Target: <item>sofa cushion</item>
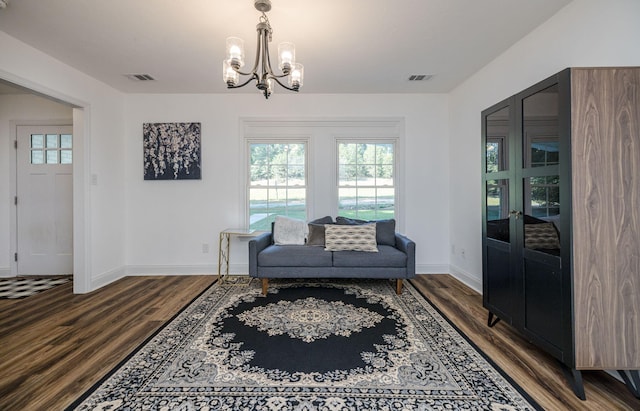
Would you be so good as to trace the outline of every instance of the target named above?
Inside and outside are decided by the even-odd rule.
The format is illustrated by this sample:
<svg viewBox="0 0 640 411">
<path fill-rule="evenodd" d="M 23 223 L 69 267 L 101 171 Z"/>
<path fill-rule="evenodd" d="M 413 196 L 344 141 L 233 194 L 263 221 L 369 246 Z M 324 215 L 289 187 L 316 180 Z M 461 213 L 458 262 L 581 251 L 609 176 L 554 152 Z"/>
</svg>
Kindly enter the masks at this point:
<svg viewBox="0 0 640 411">
<path fill-rule="evenodd" d="M 333 263 L 334 267 L 406 267 L 407 261 L 407 256 L 404 252 L 400 251 L 394 247 L 386 245 L 378 245 L 378 253 L 364 253 L 353 251 L 337 251 L 333 252 Z"/>
<path fill-rule="evenodd" d="M 318 247 L 310 247 L 303 245 L 270 245 L 258 254 L 258 266 L 285 267 L 331 267 L 332 263 L 332 253 L 326 251 L 322 248 Z"/>
<path fill-rule="evenodd" d="M 275 218 L 273 233 L 274 243 L 278 245 L 304 245 L 308 229 L 307 225 L 305 221 L 277 215 Z"/>
<path fill-rule="evenodd" d="M 395 219 L 377 220 L 372 220 L 368 221 L 337 216 L 336 220 L 336 224 L 345 225 L 358 225 L 372 223 L 376 223 L 376 240 L 377 244 L 395 246 L 395 229 L 396 223 Z"/>
<path fill-rule="evenodd" d="M 325 251 L 344 251 L 348 250 L 353 251 L 378 252 L 376 244 L 376 228 L 375 224 L 351 225 L 335 225 L 325 224 Z"/>
</svg>

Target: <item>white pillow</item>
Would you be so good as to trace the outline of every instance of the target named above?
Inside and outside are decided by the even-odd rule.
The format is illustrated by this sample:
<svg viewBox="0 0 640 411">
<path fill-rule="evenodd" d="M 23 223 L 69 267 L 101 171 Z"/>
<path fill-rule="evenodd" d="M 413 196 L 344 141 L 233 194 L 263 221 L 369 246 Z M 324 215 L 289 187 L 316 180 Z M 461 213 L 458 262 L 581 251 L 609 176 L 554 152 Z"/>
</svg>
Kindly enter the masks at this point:
<svg viewBox="0 0 640 411">
<path fill-rule="evenodd" d="M 273 234 L 274 238 L 274 243 L 277 245 L 304 245 L 308 231 L 308 227 L 306 221 L 291 218 L 283 216 L 276 216 L 274 226 L 274 230 Z"/>
</svg>

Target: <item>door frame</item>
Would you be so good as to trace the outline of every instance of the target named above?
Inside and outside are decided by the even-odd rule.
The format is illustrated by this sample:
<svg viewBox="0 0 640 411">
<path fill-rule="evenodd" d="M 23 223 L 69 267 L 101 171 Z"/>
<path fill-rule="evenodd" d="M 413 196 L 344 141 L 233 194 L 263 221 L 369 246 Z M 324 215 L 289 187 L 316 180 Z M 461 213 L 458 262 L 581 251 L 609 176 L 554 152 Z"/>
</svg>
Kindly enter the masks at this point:
<svg viewBox="0 0 640 411">
<path fill-rule="evenodd" d="M 14 120 L 10 121 L 10 133 L 9 140 L 11 153 L 10 158 L 10 198 L 15 198 L 17 195 L 17 151 L 15 147 L 18 137 L 18 127 L 25 126 L 70 126 L 73 130 L 73 119 L 55 119 L 51 120 Z M 17 205 L 14 203 L 10 217 L 10 272 L 12 277 L 18 276 L 18 267 L 17 263 L 13 257 L 18 250 L 18 234 Z M 74 279 L 76 278 L 75 261 L 76 246 L 74 241 L 73 253 L 74 255 Z M 73 225 L 76 221 L 75 207 L 73 213 Z M 73 150 L 74 154 L 74 163 L 75 165 L 75 143 Z M 73 166 L 74 175 L 77 167 Z M 75 188 L 73 192 L 75 195 Z"/>
</svg>

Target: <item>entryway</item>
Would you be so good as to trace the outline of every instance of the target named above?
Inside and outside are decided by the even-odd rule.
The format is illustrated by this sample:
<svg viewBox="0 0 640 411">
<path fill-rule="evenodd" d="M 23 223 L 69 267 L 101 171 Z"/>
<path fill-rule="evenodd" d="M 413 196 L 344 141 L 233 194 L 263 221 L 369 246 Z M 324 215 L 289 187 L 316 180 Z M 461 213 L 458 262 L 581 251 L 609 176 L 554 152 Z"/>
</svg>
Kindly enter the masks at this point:
<svg viewBox="0 0 640 411">
<path fill-rule="evenodd" d="M 16 217 L 17 227 L 16 252 L 14 256 L 18 276 L 73 274 L 73 145 L 72 126 L 18 125 L 16 137 Z"/>
</svg>

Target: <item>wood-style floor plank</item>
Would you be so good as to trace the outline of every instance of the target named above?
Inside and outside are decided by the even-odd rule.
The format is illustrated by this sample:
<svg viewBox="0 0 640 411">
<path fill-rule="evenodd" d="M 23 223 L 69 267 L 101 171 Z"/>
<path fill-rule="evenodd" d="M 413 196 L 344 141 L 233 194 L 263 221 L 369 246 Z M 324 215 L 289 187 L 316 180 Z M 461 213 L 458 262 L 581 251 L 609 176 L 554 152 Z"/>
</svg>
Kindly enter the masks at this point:
<svg viewBox="0 0 640 411">
<path fill-rule="evenodd" d="M 67 284 L 22 300 L 0 300 L 0 410 L 62 410 L 100 379 L 214 281 L 212 276 L 164 276 L 160 277 L 128 277 L 89 294 L 72 295 L 72 285 Z M 482 350 L 547 410 L 640 410 L 640 400 L 634 398 L 622 384 L 604 372 L 584 372 L 587 401 L 578 400 L 568 385 L 556 361 L 529 343 L 507 325 L 500 323 L 493 328 L 486 327 L 486 315 L 480 295 L 449 275 L 420 275 L 413 283 Z"/>
<path fill-rule="evenodd" d="M 0 410 L 62 410 L 99 380 L 188 303 L 214 282 L 214 276 L 174 276 L 170 277 L 131 277 L 120 280 L 90 294 L 74 295 L 70 283 L 21 300 L 0 300 Z"/>
<path fill-rule="evenodd" d="M 640 410 L 640 400 L 634 397 L 622 383 L 603 371 L 582 371 L 587 401 L 581 401 L 575 396 L 566 379 L 558 362 L 522 337 L 518 332 L 507 324 L 500 322 L 492 328 L 487 327 L 487 311 L 482 306 L 482 296 L 450 275 L 421 275 L 411 282 L 476 345 L 543 407 L 547 410 Z"/>
</svg>

